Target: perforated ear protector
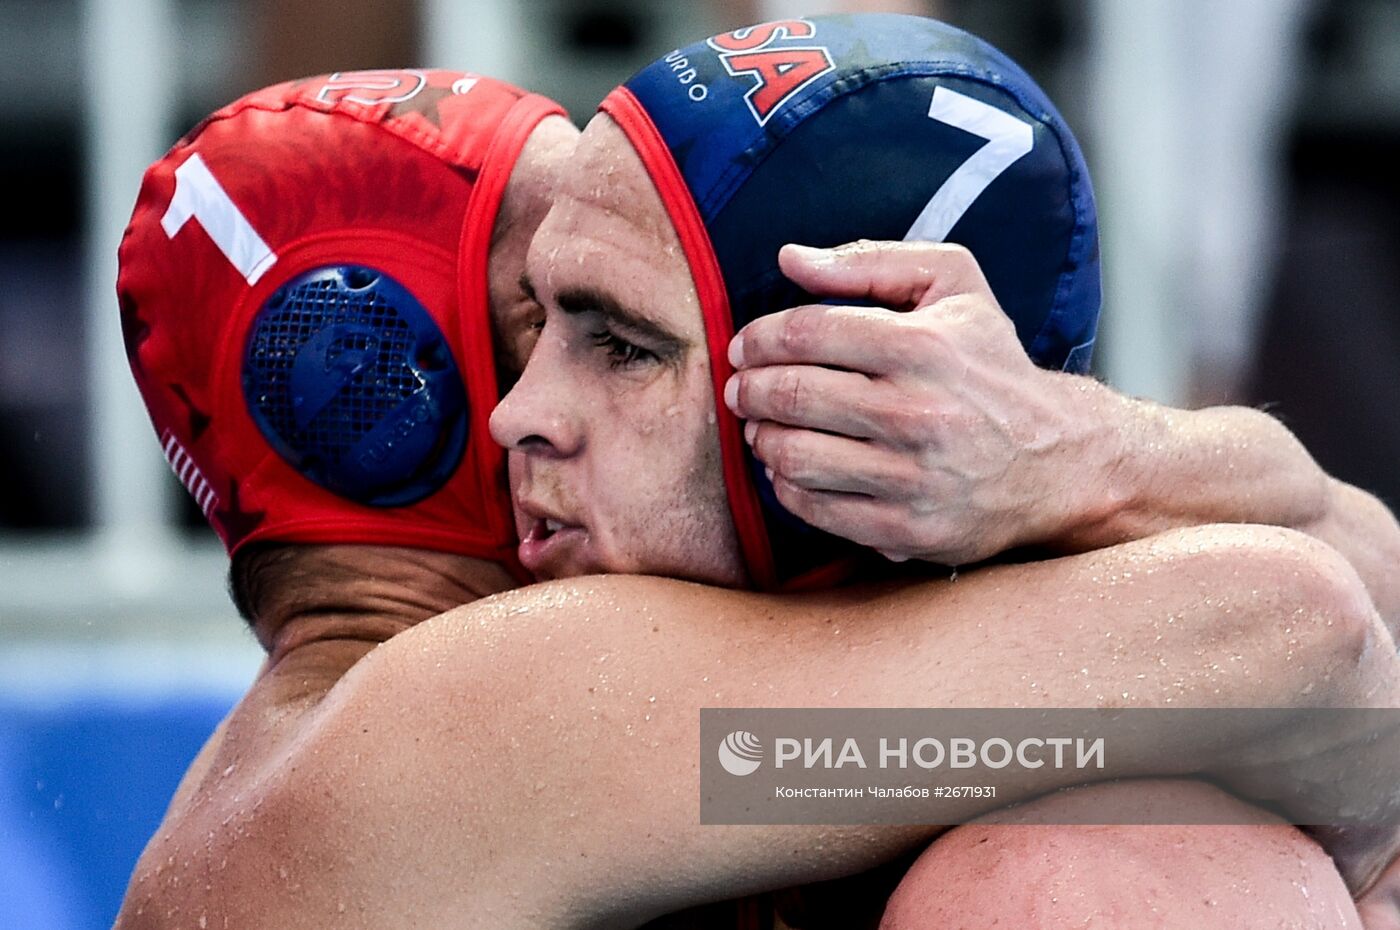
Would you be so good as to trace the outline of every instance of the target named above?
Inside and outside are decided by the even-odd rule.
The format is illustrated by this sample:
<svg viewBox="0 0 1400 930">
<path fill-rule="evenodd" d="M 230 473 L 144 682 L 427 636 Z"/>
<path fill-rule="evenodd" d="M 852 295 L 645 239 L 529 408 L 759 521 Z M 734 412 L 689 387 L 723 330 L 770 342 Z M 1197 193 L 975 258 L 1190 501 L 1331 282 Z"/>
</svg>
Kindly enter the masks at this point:
<svg viewBox="0 0 1400 930">
<path fill-rule="evenodd" d="M 458 367 L 444 336 L 424 307 L 402 284 L 384 272 L 365 266 L 330 266 L 305 272 L 270 294 L 252 323 L 243 358 L 242 385 L 252 416 L 270 445 L 295 469 L 314 483 L 361 504 L 398 507 L 424 498 L 443 485 L 462 458 L 468 431 L 466 394 Z"/>
</svg>

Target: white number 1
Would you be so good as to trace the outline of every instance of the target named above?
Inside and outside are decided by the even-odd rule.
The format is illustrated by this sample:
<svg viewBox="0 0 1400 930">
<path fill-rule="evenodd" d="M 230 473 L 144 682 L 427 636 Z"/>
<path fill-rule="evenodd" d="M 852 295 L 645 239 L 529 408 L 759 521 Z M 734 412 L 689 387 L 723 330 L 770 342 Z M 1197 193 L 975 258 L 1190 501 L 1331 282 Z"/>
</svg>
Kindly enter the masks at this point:
<svg viewBox="0 0 1400 930">
<path fill-rule="evenodd" d="M 1032 151 L 1035 136 L 1031 125 L 992 106 L 943 87 L 937 87 L 934 93 L 928 114 L 929 118 L 945 123 L 987 140 L 971 157 L 954 171 L 928 202 L 905 236 L 905 241 L 925 241 L 942 242 L 979 196 L 1016 161 Z"/>
<path fill-rule="evenodd" d="M 189 219 L 194 218 L 210 237 L 218 248 L 251 286 L 277 261 L 277 256 L 264 242 L 213 175 L 198 153 L 194 153 L 175 171 L 176 185 L 175 192 L 161 222 L 167 238 L 173 238 Z"/>
</svg>

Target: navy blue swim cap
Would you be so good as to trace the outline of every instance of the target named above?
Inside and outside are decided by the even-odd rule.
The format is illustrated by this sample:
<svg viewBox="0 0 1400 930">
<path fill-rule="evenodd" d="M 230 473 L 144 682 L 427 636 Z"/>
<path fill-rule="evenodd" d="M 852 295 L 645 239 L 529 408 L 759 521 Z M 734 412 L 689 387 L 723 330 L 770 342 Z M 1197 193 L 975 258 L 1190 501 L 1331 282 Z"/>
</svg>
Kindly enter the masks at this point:
<svg viewBox="0 0 1400 930">
<path fill-rule="evenodd" d="M 1087 167 L 1075 139 L 1050 101 L 1029 76 L 994 47 L 944 23 L 912 16 L 864 14 L 788 20 L 747 27 L 674 51 L 641 71 L 606 99 L 600 109 L 618 123 L 642 158 L 680 235 L 705 315 L 730 503 L 751 577 L 762 588 L 784 587 L 841 557 L 850 545 L 804 525 L 781 507 L 720 395 L 731 370 L 726 355 L 732 334 L 755 318 L 813 300 L 780 274 L 776 255 L 787 242 L 828 248 L 860 239 L 945 241 L 961 244 L 973 253 L 1029 355 L 1044 368 L 1087 371 L 1101 302 L 1096 216 Z"/>
</svg>

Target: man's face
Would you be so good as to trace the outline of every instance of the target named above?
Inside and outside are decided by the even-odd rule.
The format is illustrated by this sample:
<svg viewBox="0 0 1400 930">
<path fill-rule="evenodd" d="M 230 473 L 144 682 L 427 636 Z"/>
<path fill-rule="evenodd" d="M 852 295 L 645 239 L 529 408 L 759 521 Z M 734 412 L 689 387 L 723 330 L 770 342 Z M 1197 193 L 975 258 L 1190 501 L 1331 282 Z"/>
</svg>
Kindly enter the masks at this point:
<svg viewBox="0 0 1400 930">
<path fill-rule="evenodd" d="M 554 205 L 537 231 L 527 254 L 525 286 L 544 308 L 543 328 L 523 373 L 491 417 L 493 437 L 509 450 L 522 564 L 539 578 L 555 578 L 591 573 L 651 573 L 731 585 L 743 584 L 745 576 L 724 488 L 705 333 L 699 303 L 680 244 L 651 181 L 622 132 L 604 115 L 591 121 L 563 175 Z"/>
</svg>

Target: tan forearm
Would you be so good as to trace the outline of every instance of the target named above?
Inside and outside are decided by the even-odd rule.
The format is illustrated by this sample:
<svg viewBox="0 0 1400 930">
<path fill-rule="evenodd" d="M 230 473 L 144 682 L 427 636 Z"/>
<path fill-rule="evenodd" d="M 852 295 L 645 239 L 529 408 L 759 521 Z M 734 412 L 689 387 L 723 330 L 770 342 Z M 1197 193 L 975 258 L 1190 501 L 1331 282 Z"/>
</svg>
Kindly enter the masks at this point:
<svg viewBox="0 0 1400 930">
<path fill-rule="evenodd" d="M 300 826 L 351 846 L 372 842 L 387 861 L 428 860 L 400 890 L 405 894 L 464 895 L 460 908 L 518 891 L 550 912 L 617 925 L 703 901 L 858 871 L 906 849 L 929 831 L 904 828 L 705 827 L 698 822 L 698 710 L 707 706 L 1285 706 L 1302 694 L 1321 704 L 1395 700 L 1379 683 L 1396 672 L 1393 643 L 1377 650 L 1364 606 L 1350 592 L 1351 569 L 1323 547 L 1280 529 L 1218 527 L 1179 533 L 1068 559 L 995 569 L 900 591 L 839 593 L 784 600 L 644 578 L 587 579 L 525 589 L 428 622 L 381 647 L 347 676 L 342 694 L 328 701 L 319 734 L 302 746 Z M 1146 733 L 1114 775 L 1180 772 L 1192 749 Z M 997 802 L 1056 788 L 1055 772 L 1007 789 Z M 453 887 L 458 868 L 477 876 L 471 888 Z M 1258 743 L 1258 733 L 1225 734 L 1235 744 Z M 1289 638 L 1277 635 L 1280 616 L 1293 624 Z M 983 812 L 970 800 L 959 817 Z M 355 777 L 317 780 L 348 769 Z"/>
<path fill-rule="evenodd" d="M 1334 547 L 1355 566 L 1381 615 L 1394 632 L 1400 625 L 1400 523 L 1375 497 L 1327 476 L 1299 441 L 1278 420 L 1260 411 L 1243 407 L 1217 407 L 1196 411 L 1179 410 L 1117 394 L 1103 385 L 1082 392 L 1091 415 L 1117 426 L 1091 465 L 1091 477 L 1081 480 L 1085 495 L 1077 507 L 1088 519 L 1067 521 L 1067 532 L 1052 544 L 1070 551 L 1082 551 L 1141 538 L 1179 527 L 1217 523 L 1250 523 L 1284 527 L 1304 532 Z"/>
</svg>

